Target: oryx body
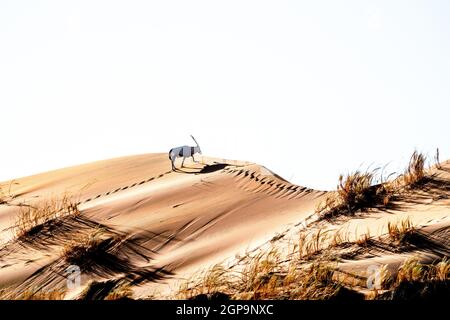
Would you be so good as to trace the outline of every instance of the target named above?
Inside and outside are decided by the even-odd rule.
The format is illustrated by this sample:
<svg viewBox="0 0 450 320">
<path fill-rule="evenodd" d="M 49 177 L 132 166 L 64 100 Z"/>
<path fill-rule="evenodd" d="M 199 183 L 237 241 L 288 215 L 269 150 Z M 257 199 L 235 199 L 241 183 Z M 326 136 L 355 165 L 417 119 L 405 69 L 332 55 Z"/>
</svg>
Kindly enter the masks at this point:
<svg viewBox="0 0 450 320">
<path fill-rule="evenodd" d="M 191 135 L 192 138 L 196 144 L 196 146 L 188 146 L 186 145 L 174 148 L 172 148 L 169 152 L 169 159 L 171 160 L 172 166 L 172 170 L 176 169 L 175 168 L 175 162 L 176 158 L 183 158 L 181 167 L 185 166 L 184 165 L 184 161 L 185 159 L 191 157 L 195 163 L 195 160 L 194 155 L 198 153 L 199 154 L 201 154 L 201 150 L 200 147 L 194 137 Z"/>
</svg>

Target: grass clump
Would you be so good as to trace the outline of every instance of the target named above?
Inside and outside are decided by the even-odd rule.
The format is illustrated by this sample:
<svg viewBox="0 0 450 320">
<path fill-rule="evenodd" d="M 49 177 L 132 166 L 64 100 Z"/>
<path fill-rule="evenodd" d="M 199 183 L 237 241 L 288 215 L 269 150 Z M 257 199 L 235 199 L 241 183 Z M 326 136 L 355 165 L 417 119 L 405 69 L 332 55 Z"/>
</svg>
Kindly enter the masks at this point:
<svg viewBox="0 0 450 320">
<path fill-rule="evenodd" d="M 450 262 L 448 258 L 444 258 L 437 263 L 429 264 L 421 264 L 417 258 L 410 258 L 405 261 L 400 267 L 398 271 L 396 283 L 419 281 L 429 281 L 433 280 L 442 281 L 450 280 Z"/>
<path fill-rule="evenodd" d="M 46 291 L 42 291 L 26 290 L 22 292 L 19 292 L 15 290 L 10 290 L 4 289 L 0 291 L 0 300 L 63 300 L 66 294 L 66 292 L 59 290 Z"/>
<path fill-rule="evenodd" d="M 129 283 L 125 283 L 120 280 L 110 279 L 112 280 L 99 281 L 91 280 L 83 291 L 78 298 L 78 300 L 122 300 L 133 299 L 133 293 Z"/>
<path fill-rule="evenodd" d="M 121 285 L 111 291 L 105 298 L 105 300 L 124 300 L 133 299 L 133 292 L 130 286 L 128 285 Z"/>
<path fill-rule="evenodd" d="M 417 258 L 409 258 L 399 268 L 396 277 L 389 283 L 388 291 L 383 294 L 378 294 L 377 292 L 369 297 L 373 299 L 396 300 L 412 300 L 437 299 L 448 300 L 450 297 L 450 264 L 447 257 L 439 261 L 429 264 L 421 264 Z"/>
<path fill-rule="evenodd" d="M 238 285 L 239 287 L 239 291 L 252 295 L 252 298 L 263 298 L 271 295 L 271 293 L 275 288 L 279 279 L 279 268 L 280 254 L 276 249 L 272 248 L 268 252 L 255 255 L 243 269 L 240 275 Z"/>
<path fill-rule="evenodd" d="M 442 259 L 429 264 L 420 263 L 417 258 L 413 257 L 404 261 L 400 266 L 396 274 L 383 281 L 383 294 L 375 289 L 367 295 L 367 299 L 394 300 L 437 299 L 446 299 L 450 298 L 450 263 L 446 257 Z"/>
<path fill-rule="evenodd" d="M 336 216 L 343 215 L 353 215 L 357 212 L 366 210 L 370 208 L 389 208 L 395 199 L 408 188 L 413 188 L 421 184 L 426 177 L 426 171 L 425 166 L 426 160 L 426 156 L 418 151 L 414 151 L 406 168 L 403 174 L 394 180 L 389 180 L 392 174 L 385 180 L 382 175 L 377 173 L 377 169 L 370 172 L 355 171 L 346 175 L 340 175 L 336 191 L 325 198 L 323 202 L 318 205 L 316 212 L 321 219 L 329 219 Z"/>
<path fill-rule="evenodd" d="M 409 282 L 416 281 L 421 281 L 426 280 L 426 271 L 425 266 L 420 263 L 417 259 L 412 258 L 407 260 L 399 267 L 399 268 L 397 276 L 397 284 L 402 282 L 409 281 Z"/>
<path fill-rule="evenodd" d="M 311 258 L 320 252 L 324 248 L 324 244 L 328 238 L 328 234 L 324 233 L 322 229 L 319 229 L 315 232 L 302 232 L 299 234 L 299 238 L 297 250 L 299 259 L 307 260 Z M 333 239 L 335 242 L 341 239 Z"/>
<path fill-rule="evenodd" d="M 182 299 L 194 299 L 195 297 L 204 296 L 210 297 L 215 295 L 220 292 L 228 292 L 232 285 L 232 281 L 237 279 L 235 274 L 226 269 L 220 264 L 216 264 L 204 272 L 195 274 L 189 279 L 184 282 L 178 287 L 177 298 Z"/>
<path fill-rule="evenodd" d="M 370 230 L 367 230 L 367 232 L 360 236 L 355 242 L 358 246 L 362 247 L 366 247 L 370 244 L 371 238 L 370 234 Z"/>
<path fill-rule="evenodd" d="M 0 185 L 0 205 L 9 205 L 16 197 L 16 195 L 13 195 L 11 192 L 12 185 L 16 184 L 18 184 L 13 181 L 12 180 L 9 184 L 8 191 L 5 191 L 6 189 L 4 185 Z"/>
<path fill-rule="evenodd" d="M 425 168 L 426 156 L 418 151 L 414 151 L 411 157 L 408 165 L 403 175 L 403 183 L 405 187 L 410 186 L 408 187 L 413 187 L 421 183 L 425 176 Z"/>
<path fill-rule="evenodd" d="M 97 257 L 102 256 L 105 252 L 105 248 L 109 243 L 109 239 L 104 239 L 102 230 L 98 229 L 85 236 L 81 236 L 74 240 L 63 248 L 62 256 L 66 262 L 72 265 L 78 265 L 87 268 Z"/>
<path fill-rule="evenodd" d="M 69 197 L 65 195 L 60 199 L 54 199 L 41 202 L 34 206 L 23 206 L 21 207 L 15 223 L 14 233 L 17 238 L 21 238 L 35 235 L 38 233 L 58 218 L 65 215 L 76 215 L 80 214 L 77 204 L 73 203 Z"/>
<path fill-rule="evenodd" d="M 416 230 L 409 218 L 406 219 L 395 223 L 388 222 L 387 226 L 389 238 L 393 241 L 400 243 L 404 243 L 406 241 L 413 235 Z"/>
<path fill-rule="evenodd" d="M 321 217 L 325 219 L 344 214 L 349 215 L 354 215 L 357 211 L 366 209 L 366 208 L 378 206 L 381 204 L 387 206 L 390 200 L 389 193 L 384 184 L 375 185 L 376 179 L 375 171 L 371 172 L 365 172 L 358 171 L 345 175 L 340 175 L 336 192 L 327 197 L 324 202 L 319 205 L 316 211 Z"/>
<path fill-rule="evenodd" d="M 339 184 L 337 190 L 338 196 L 341 201 L 343 205 L 345 205 L 350 213 L 362 207 L 367 205 L 371 198 L 372 194 L 370 188 L 373 184 L 374 174 L 370 172 L 363 173 L 358 171 L 357 172 L 347 175 L 344 179 L 344 175 L 340 175 L 339 180 Z"/>
<path fill-rule="evenodd" d="M 344 233 L 342 230 L 336 230 L 333 234 L 329 245 L 331 248 L 340 246 L 346 244 L 350 242 L 349 237 L 349 233 L 347 232 Z"/>
</svg>

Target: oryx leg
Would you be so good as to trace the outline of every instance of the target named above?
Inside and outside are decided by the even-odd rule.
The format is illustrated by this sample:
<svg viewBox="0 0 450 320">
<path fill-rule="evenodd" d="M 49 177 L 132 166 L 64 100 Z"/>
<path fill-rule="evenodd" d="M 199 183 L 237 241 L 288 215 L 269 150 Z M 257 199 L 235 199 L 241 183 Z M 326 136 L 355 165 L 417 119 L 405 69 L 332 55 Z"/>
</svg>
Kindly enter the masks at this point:
<svg viewBox="0 0 450 320">
<path fill-rule="evenodd" d="M 181 167 L 184 167 L 184 162 L 186 158 L 183 156 L 183 158 L 182 162 Z"/>
<path fill-rule="evenodd" d="M 175 171 L 176 167 L 175 166 L 176 156 L 175 156 L 172 158 L 171 159 L 172 170 Z"/>
</svg>

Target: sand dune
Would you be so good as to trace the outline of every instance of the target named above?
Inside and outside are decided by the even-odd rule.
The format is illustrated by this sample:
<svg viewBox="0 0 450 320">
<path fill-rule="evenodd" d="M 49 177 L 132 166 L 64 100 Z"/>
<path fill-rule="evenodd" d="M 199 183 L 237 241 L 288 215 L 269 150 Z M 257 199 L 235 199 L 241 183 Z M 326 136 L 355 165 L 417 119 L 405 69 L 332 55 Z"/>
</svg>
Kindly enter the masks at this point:
<svg viewBox="0 0 450 320">
<path fill-rule="evenodd" d="M 92 223 L 99 223 L 131 237 L 149 238 L 141 245 L 153 253 L 152 261 L 147 266 L 180 275 L 184 269 L 194 270 L 205 263 L 213 263 L 242 250 L 254 247 L 270 238 L 275 232 L 283 230 L 285 225 L 296 222 L 310 214 L 324 193 L 296 186 L 277 178 L 262 166 L 240 164 L 236 165 L 216 164 L 204 158 L 205 165 L 190 163 L 184 172 L 171 172 L 167 154 L 152 154 L 109 160 L 55 171 L 15 180 L 11 192 L 20 196 L 14 199 L 15 203 L 24 202 L 30 204 L 64 193 L 72 195 L 77 201 L 85 219 Z M 14 249 L 6 257 L 2 253 L 0 286 L 4 286 L 27 278 L 40 268 L 55 262 L 60 254 L 59 245 L 45 247 L 45 253 L 30 247 Z M 19 208 L 12 206 L 2 206 L 0 213 L 1 238 L 6 242 L 12 238 L 11 228 Z M 3 252 L 7 251 L 11 244 L 7 244 Z M 78 231 L 76 227 L 69 232 L 74 233 Z M 65 280 L 60 277 L 56 282 Z M 55 282 L 47 286 L 56 286 Z"/>
<path fill-rule="evenodd" d="M 363 274 L 370 263 L 386 263 L 394 267 L 409 255 L 417 254 L 429 260 L 448 255 L 450 215 L 450 163 L 445 161 L 441 170 L 435 169 L 436 177 L 442 184 L 429 185 L 427 189 L 416 192 L 389 211 L 377 210 L 361 217 L 334 222 L 314 222 L 314 210 L 328 193 L 291 184 L 260 165 L 243 162 L 225 161 L 204 157 L 202 164 L 186 162 L 186 167 L 173 173 L 167 154 L 148 154 L 102 161 L 40 174 L 3 183 L 14 197 L 8 205 L 0 205 L 0 288 L 37 291 L 66 290 L 66 271 L 69 264 L 62 256 L 63 249 L 78 237 L 101 229 L 103 242 L 109 253 L 88 266 L 82 266 L 81 287 L 66 292 L 66 298 L 75 298 L 91 280 L 108 281 L 112 283 L 126 279 L 131 281 L 135 298 L 156 297 L 169 297 L 180 281 L 195 272 L 226 259 L 233 260 L 236 255 L 262 248 L 279 238 L 279 243 L 296 241 L 304 220 L 308 223 L 308 230 L 312 231 L 320 229 L 327 233 L 345 229 L 351 239 L 358 239 L 363 232 L 378 236 L 386 233 L 387 222 L 409 217 L 431 239 L 429 244 L 439 243 L 440 247 L 418 246 L 405 253 L 376 247 L 341 263 L 341 270 Z M 64 194 L 70 195 L 82 214 L 57 218 L 59 222 L 29 239 L 15 239 L 14 226 L 21 208 L 18 204 L 35 205 Z"/>
</svg>

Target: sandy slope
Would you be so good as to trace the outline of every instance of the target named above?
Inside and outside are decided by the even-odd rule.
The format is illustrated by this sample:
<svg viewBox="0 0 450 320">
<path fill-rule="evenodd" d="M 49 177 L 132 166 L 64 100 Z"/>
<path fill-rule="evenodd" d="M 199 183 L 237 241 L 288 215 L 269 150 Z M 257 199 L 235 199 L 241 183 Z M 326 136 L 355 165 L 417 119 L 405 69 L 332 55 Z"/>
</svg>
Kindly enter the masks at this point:
<svg viewBox="0 0 450 320">
<path fill-rule="evenodd" d="M 62 258 L 62 249 L 78 236 L 101 230 L 105 239 L 121 239 L 119 243 L 106 244 L 106 250 L 112 254 L 95 257 L 95 265 L 82 265 L 82 287 L 68 292 L 67 298 L 75 297 L 90 280 L 113 280 L 126 279 L 133 282 L 134 297 L 168 297 L 184 278 L 188 277 L 194 272 L 226 259 L 233 263 L 235 255 L 265 249 L 274 242 L 286 248 L 298 239 L 298 232 L 305 231 L 329 234 L 342 230 L 352 242 L 367 232 L 374 239 L 367 248 L 336 248 L 353 253 L 340 259 L 339 268 L 345 273 L 352 274 L 357 278 L 366 275 L 369 266 L 387 264 L 393 272 L 408 256 L 417 256 L 423 260 L 429 261 L 449 255 L 450 223 L 450 161 L 443 163 L 441 169 L 432 169 L 432 178 L 422 189 L 411 192 L 400 199 L 388 210 L 374 210 L 352 218 L 348 217 L 329 222 L 315 220 L 314 209 L 327 193 L 290 184 L 263 167 L 251 163 L 219 161 L 205 157 L 202 164 L 189 162 L 183 171 L 173 172 L 166 154 L 149 154 L 102 161 L 40 174 L 3 183 L 4 189 L 10 189 L 15 198 L 10 205 L 0 205 L 0 288 L 39 291 L 66 290 L 66 271 L 69 264 Z M 61 217 L 53 227 L 28 239 L 18 240 L 14 238 L 14 225 L 20 209 L 15 204 L 33 205 L 68 193 L 80 207 L 81 215 L 74 217 Z M 407 217 L 420 231 L 421 238 L 409 248 L 400 250 L 377 240 L 386 233 L 387 223 L 403 220 Z"/>
<path fill-rule="evenodd" d="M 114 266 L 105 264 L 94 270 L 83 272 L 82 280 L 84 285 L 91 279 L 116 279 L 129 272 L 137 284 L 135 290 L 137 296 L 165 294 L 181 279 L 193 271 L 263 244 L 277 233 L 312 214 L 315 207 L 325 193 L 293 185 L 272 174 L 269 170 L 254 164 L 230 162 L 217 164 L 212 159 L 204 158 L 202 164 L 188 163 L 183 172 L 171 172 L 171 166 L 166 154 L 149 154 L 114 159 L 63 169 L 15 180 L 13 184 L 5 183 L 16 197 L 13 202 L 31 204 L 66 193 L 73 196 L 82 212 L 81 218 L 64 221 L 63 227 L 52 231 L 51 237 L 36 237 L 32 243 L 21 243 L 13 240 L 13 226 L 20 208 L 13 206 L 0 205 L 0 239 L 5 243 L 0 252 L 0 287 L 12 286 L 20 289 L 47 290 L 64 287 L 66 282 L 64 272 L 67 267 L 61 257 L 62 247 L 77 235 L 91 232 L 100 225 L 112 235 L 123 235 L 128 238 L 121 253 L 127 256 Z"/>
<path fill-rule="evenodd" d="M 329 220 L 318 220 L 316 215 L 311 216 L 305 224 L 298 224 L 280 234 L 280 239 L 277 243 L 278 248 L 288 248 L 299 241 L 299 234 L 303 233 L 313 237 L 320 233 L 319 254 L 310 261 L 316 261 L 321 258 L 320 252 L 324 253 L 335 260 L 338 277 L 362 292 L 367 293 L 367 279 L 377 270 L 381 270 L 384 266 L 390 275 L 395 276 L 400 266 L 408 259 L 415 259 L 423 263 L 431 263 L 450 257 L 450 161 L 442 162 L 440 168 L 434 167 L 428 170 L 425 182 L 420 187 L 407 191 L 392 203 L 390 209 L 370 209 L 366 212 L 357 214 L 353 216 L 344 216 Z M 388 224 L 397 225 L 408 220 L 415 230 L 413 235 L 406 243 L 400 244 L 389 237 Z M 341 245 L 333 245 L 333 239 L 337 233 L 342 236 Z M 363 244 L 356 243 L 367 235 L 369 240 Z M 273 244 L 266 244 L 260 251 L 266 250 Z"/>
</svg>

